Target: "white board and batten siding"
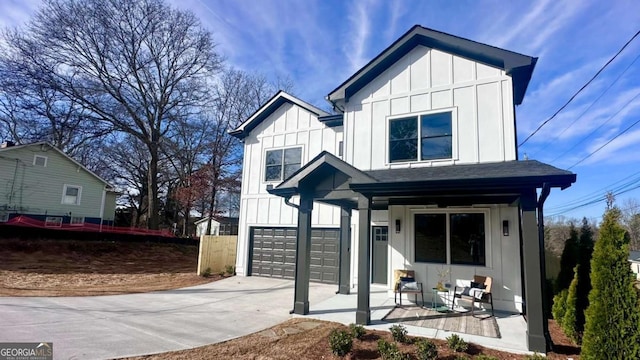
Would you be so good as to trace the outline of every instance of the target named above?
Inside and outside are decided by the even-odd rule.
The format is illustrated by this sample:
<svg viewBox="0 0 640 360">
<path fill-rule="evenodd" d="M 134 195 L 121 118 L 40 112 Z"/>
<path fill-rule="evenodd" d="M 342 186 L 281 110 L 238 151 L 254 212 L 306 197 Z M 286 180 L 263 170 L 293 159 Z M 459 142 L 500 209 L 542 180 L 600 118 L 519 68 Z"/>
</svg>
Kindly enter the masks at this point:
<svg viewBox="0 0 640 360">
<path fill-rule="evenodd" d="M 265 182 L 265 155 L 268 150 L 298 146 L 302 148 L 302 167 L 321 152 L 327 151 L 338 156 L 338 144 L 342 139 L 342 127 L 331 128 L 318 121 L 316 116 L 305 109 L 290 103 L 285 103 L 252 130 L 245 139 L 241 196 L 241 209 L 238 239 L 243 239 L 238 242 L 237 273 L 244 276 L 248 272 L 249 232 L 250 227 L 295 227 L 297 223 L 297 210 L 285 204 L 283 198 L 267 194 L 266 187 L 270 184 L 277 186 L 280 182 Z M 312 227 L 337 227 L 340 219 L 340 208 L 314 202 L 312 221 Z M 293 197 L 292 202 L 297 203 L 297 199 Z"/>
<path fill-rule="evenodd" d="M 372 170 L 402 167 L 433 166 L 507 161 L 516 159 L 514 114 L 513 108 L 512 79 L 503 70 L 422 46 L 417 46 L 349 99 L 345 106 L 345 161 L 362 170 Z M 388 117 L 452 110 L 453 159 L 390 164 L 388 160 Z"/>
</svg>

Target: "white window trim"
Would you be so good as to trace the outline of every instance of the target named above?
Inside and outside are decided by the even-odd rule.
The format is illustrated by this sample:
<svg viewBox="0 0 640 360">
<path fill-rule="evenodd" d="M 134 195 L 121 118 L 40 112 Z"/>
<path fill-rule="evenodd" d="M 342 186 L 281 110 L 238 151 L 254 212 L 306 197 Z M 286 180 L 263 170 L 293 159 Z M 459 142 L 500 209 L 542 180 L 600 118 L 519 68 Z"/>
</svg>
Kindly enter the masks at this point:
<svg viewBox="0 0 640 360">
<path fill-rule="evenodd" d="M 449 162 L 458 160 L 458 120 L 457 107 L 449 107 L 447 108 L 442 108 L 426 111 L 416 112 L 387 116 L 385 122 L 385 164 L 390 165 L 420 163 L 429 164 L 427 163 Z M 432 115 L 447 112 L 451 112 L 452 142 L 452 156 L 448 158 L 424 160 L 420 160 L 421 152 L 420 132 L 418 135 L 418 139 L 417 160 L 401 161 L 390 162 L 390 148 L 389 144 L 390 128 L 390 122 L 393 120 L 411 117 L 418 117 L 418 123 L 420 119 L 419 117 L 423 115 Z"/>
<path fill-rule="evenodd" d="M 82 226 L 84 225 L 85 217 L 83 216 L 71 216 L 70 218 L 69 225 L 72 226 Z M 74 222 L 74 219 L 78 220 L 79 219 L 81 220 L 78 222 Z"/>
<path fill-rule="evenodd" d="M 63 218 L 62 217 L 54 216 L 47 216 L 45 219 L 45 227 L 61 227 Z"/>
<path fill-rule="evenodd" d="M 82 186 L 78 185 L 66 184 L 64 184 L 62 194 L 61 204 L 64 205 L 77 206 L 81 204 L 82 190 Z M 75 204 L 70 204 L 65 202 L 65 199 L 67 188 L 78 188 L 78 193 L 77 200 Z"/>
<path fill-rule="evenodd" d="M 304 160 L 305 159 L 304 154 L 304 146 L 300 145 L 291 145 L 293 146 L 278 147 L 268 148 L 264 150 L 262 158 L 261 175 L 261 179 L 262 183 L 267 184 L 276 184 L 281 182 L 285 179 L 283 177 L 284 175 L 284 151 L 288 149 L 300 148 L 301 150 L 300 167 L 303 167 L 305 163 Z M 266 161 L 267 153 L 275 150 L 283 150 L 282 157 L 283 163 L 280 165 L 282 166 L 280 180 L 266 180 Z"/>
<path fill-rule="evenodd" d="M 47 156 L 39 155 L 34 155 L 33 161 L 33 165 L 35 166 L 39 166 L 36 163 L 37 159 L 41 158 L 44 159 L 44 163 L 43 167 L 47 167 L 48 162 L 48 158 Z"/>
<path fill-rule="evenodd" d="M 406 254 L 406 258 L 411 260 L 413 264 L 417 264 L 450 266 L 473 267 L 492 268 L 492 233 L 493 231 L 491 219 L 491 209 L 487 208 L 478 208 L 470 207 L 468 208 L 449 208 L 427 209 L 410 209 L 409 214 L 409 218 L 407 222 L 409 226 L 408 230 L 410 243 L 408 254 Z M 451 262 L 450 223 L 450 214 L 459 214 L 462 213 L 480 213 L 484 214 L 485 230 L 485 265 L 459 264 L 455 264 Z M 415 214 L 445 214 L 446 222 L 446 263 L 424 262 L 416 262 L 415 253 Z"/>
</svg>

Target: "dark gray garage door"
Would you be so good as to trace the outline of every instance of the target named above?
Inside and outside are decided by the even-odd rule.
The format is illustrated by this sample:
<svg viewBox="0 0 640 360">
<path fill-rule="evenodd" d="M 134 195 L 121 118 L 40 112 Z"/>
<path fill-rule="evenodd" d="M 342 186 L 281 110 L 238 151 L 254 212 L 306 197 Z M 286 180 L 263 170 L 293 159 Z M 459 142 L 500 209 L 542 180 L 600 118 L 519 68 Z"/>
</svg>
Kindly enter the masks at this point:
<svg viewBox="0 0 640 360">
<path fill-rule="evenodd" d="M 290 279 L 295 279 L 296 232 L 296 228 L 263 228 L 253 227 L 250 232 L 251 240 L 251 247 L 250 260 L 251 266 L 250 275 Z M 339 229 L 312 229 L 310 275 L 310 281 L 334 284 L 338 284 L 339 261 Z"/>
</svg>

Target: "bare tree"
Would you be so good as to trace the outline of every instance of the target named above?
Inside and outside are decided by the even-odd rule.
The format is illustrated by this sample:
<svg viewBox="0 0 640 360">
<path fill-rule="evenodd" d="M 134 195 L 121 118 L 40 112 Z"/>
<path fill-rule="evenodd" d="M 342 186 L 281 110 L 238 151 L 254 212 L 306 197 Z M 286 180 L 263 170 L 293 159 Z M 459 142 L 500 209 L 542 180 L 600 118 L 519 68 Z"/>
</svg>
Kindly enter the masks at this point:
<svg viewBox="0 0 640 360">
<path fill-rule="evenodd" d="M 159 224 L 158 207 L 158 165 L 162 140 L 177 120 L 191 114 L 206 98 L 208 82 L 221 65 L 221 59 L 215 51 L 211 33 L 203 28 L 193 13 L 172 9 L 161 0 L 45 0 L 44 4 L 22 33 L 15 31 L 7 37 L 8 44 L 17 51 L 22 58 L 37 70 L 38 81 L 57 85 L 56 89 L 83 107 L 90 118 L 110 124 L 114 129 L 135 137 L 145 146 L 148 160 L 147 188 L 148 228 L 157 229 Z"/>
<path fill-rule="evenodd" d="M 622 216 L 621 220 L 623 225 L 629 234 L 630 238 L 630 248 L 633 250 L 640 250 L 640 200 L 633 198 L 629 198 L 624 200 L 621 210 L 622 210 Z"/>
</svg>

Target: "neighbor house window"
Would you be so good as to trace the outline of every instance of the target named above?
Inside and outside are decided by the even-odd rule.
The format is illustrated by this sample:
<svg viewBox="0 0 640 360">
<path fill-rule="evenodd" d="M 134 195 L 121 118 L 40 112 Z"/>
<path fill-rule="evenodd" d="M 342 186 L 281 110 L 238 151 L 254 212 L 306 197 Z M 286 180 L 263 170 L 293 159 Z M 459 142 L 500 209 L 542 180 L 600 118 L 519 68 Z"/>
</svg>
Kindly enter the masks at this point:
<svg viewBox="0 0 640 360">
<path fill-rule="evenodd" d="M 39 166 L 46 167 L 48 158 L 45 156 L 38 155 L 34 155 L 33 164 L 35 166 Z"/>
<path fill-rule="evenodd" d="M 85 218 L 80 216 L 72 216 L 70 219 L 70 225 L 75 226 L 80 226 L 84 224 L 84 222 Z"/>
<path fill-rule="evenodd" d="M 414 214 L 415 240 L 415 261 L 420 262 L 450 264 L 486 266 L 486 248 L 485 213 L 454 213 Z"/>
<path fill-rule="evenodd" d="M 0 212 L 0 222 L 7 222 L 9 219 L 9 213 L 6 213 Z"/>
<path fill-rule="evenodd" d="M 272 150 L 266 151 L 265 172 L 265 181 L 280 181 L 287 178 L 301 167 L 302 148 L 300 147 Z"/>
<path fill-rule="evenodd" d="M 45 227 L 61 227 L 63 218 L 61 217 L 46 217 L 45 220 Z"/>
<path fill-rule="evenodd" d="M 389 162 L 401 162 L 423 160 L 448 159 L 452 158 L 452 112 L 443 112 L 441 113 L 427 114 L 393 119 L 389 120 Z"/>
<path fill-rule="evenodd" d="M 80 203 L 82 187 L 74 185 L 69 185 L 65 184 L 63 188 L 62 204 L 71 205 L 79 205 Z"/>
</svg>

